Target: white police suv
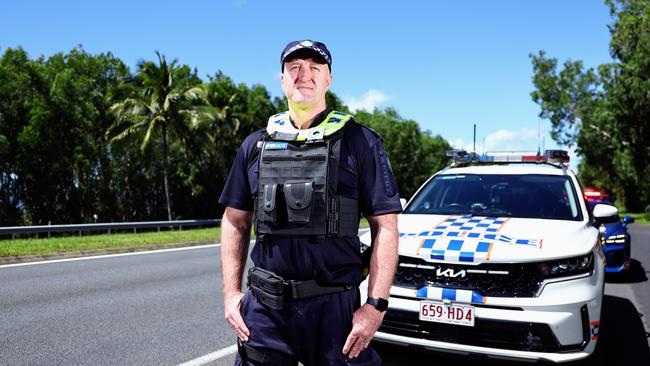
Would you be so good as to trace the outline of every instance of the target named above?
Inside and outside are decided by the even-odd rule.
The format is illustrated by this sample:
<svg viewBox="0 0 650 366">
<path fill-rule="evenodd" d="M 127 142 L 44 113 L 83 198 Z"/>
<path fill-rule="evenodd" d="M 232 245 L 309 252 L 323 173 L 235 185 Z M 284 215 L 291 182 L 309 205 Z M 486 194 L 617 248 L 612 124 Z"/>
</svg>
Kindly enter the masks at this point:
<svg viewBox="0 0 650 366">
<path fill-rule="evenodd" d="M 537 360 L 563 362 L 585 358 L 594 352 L 598 335 L 604 286 L 604 257 L 598 225 L 616 217 L 616 207 L 599 204 L 591 213 L 586 206 L 580 186 L 574 174 L 567 168 L 568 156 L 564 150 L 550 150 L 543 154 L 518 155 L 514 154 L 475 156 L 455 153 L 453 165 L 435 174 L 421 187 L 398 217 L 400 236 L 398 266 L 384 322 L 375 336 L 375 340 L 458 354 L 477 355 L 500 359 Z M 370 233 L 361 237 L 363 245 L 370 245 Z"/>
</svg>

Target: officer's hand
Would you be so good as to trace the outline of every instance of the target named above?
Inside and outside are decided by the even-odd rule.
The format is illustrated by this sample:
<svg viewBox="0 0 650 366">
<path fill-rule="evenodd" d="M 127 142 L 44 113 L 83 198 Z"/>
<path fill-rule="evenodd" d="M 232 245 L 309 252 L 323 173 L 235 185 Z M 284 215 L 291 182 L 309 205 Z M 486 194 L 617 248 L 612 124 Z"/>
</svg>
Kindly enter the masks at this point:
<svg viewBox="0 0 650 366">
<path fill-rule="evenodd" d="M 224 296 L 224 302 L 225 318 L 228 323 L 235 333 L 242 341 L 247 342 L 250 335 L 249 330 L 244 322 L 240 312 L 240 304 L 244 296 L 243 292 L 235 292 Z"/>
<path fill-rule="evenodd" d="M 350 358 L 356 358 L 363 350 L 367 348 L 375 333 L 383 321 L 384 313 L 377 310 L 371 305 L 365 304 L 353 313 L 352 329 L 347 339 L 342 351 L 345 354 Z"/>
</svg>

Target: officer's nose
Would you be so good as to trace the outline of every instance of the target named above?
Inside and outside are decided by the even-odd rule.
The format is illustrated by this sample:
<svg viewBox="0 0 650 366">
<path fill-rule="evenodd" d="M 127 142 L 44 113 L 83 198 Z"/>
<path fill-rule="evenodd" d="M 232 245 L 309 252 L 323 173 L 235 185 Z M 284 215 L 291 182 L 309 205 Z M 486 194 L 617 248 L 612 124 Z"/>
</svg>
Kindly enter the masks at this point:
<svg viewBox="0 0 650 366">
<path fill-rule="evenodd" d="M 299 69 L 298 78 L 300 80 L 310 80 L 311 78 L 311 71 L 309 66 L 304 66 L 306 67 L 302 67 Z"/>
</svg>

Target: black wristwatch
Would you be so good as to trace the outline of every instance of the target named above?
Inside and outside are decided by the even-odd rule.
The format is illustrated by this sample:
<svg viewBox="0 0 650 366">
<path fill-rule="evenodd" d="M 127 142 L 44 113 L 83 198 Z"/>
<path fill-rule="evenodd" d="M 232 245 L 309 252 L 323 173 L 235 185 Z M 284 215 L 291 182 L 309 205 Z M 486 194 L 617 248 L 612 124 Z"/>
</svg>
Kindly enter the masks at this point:
<svg viewBox="0 0 650 366">
<path fill-rule="evenodd" d="M 387 299 L 382 298 L 378 298 L 368 297 L 366 303 L 371 305 L 375 307 L 377 311 L 384 312 L 387 310 L 389 304 Z"/>
</svg>

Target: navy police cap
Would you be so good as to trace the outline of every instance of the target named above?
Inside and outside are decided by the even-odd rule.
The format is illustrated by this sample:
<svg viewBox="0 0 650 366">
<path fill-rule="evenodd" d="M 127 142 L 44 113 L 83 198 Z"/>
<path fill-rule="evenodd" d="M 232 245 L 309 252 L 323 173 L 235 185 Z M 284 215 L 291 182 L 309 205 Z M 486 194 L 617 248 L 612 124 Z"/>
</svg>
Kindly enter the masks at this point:
<svg viewBox="0 0 650 366">
<path fill-rule="evenodd" d="M 290 56 L 300 54 L 310 54 L 319 59 L 324 60 L 330 69 L 331 71 L 331 64 L 332 62 L 331 55 L 324 43 L 310 40 L 302 40 L 300 41 L 293 41 L 288 43 L 281 55 L 281 66 L 282 70 L 285 62 Z"/>
</svg>

